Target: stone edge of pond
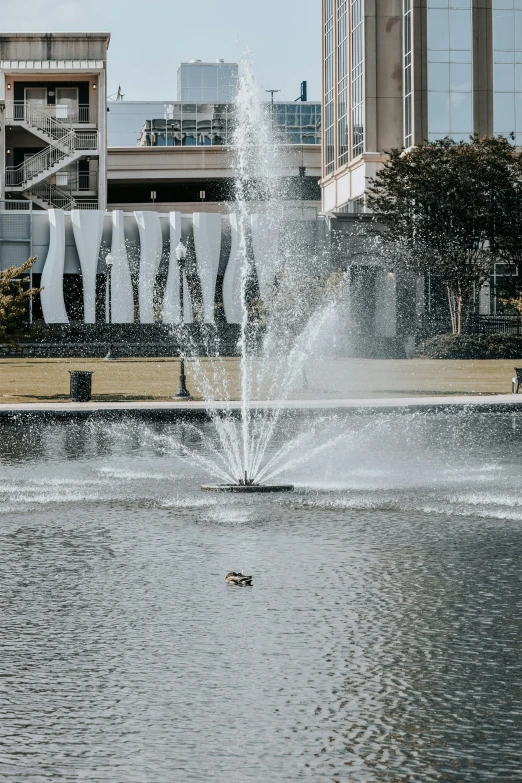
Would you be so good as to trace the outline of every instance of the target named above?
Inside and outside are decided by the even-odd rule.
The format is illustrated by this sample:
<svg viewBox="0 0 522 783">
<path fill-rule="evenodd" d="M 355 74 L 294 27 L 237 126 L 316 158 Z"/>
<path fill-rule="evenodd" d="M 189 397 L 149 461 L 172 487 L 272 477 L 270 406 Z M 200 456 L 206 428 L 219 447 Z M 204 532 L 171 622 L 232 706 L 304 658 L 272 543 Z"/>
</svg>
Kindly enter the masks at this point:
<svg viewBox="0 0 522 783">
<path fill-rule="evenodd" d="M 475 413 L 512 412 L 522 407 L 522 396 L 506 395 L 478 396 L 455 395 L 440 397 L 418 397 L 335 400 L 304 400 L 264 404 L 252 403 L 250 409 L 272 411 L 282 407 L 283 416 L 305 416 L 311 414 L 402 414 L 421 413 L 432 414 L 441 412 L 458 414 L 468 412 Z M 116 403 L 91 402 L 87 403 L 40 403 L 0 404 L 0 423 L 27 421 L 69 421 L 95 418 L 110 420 L 134 419 L 151 420 L 210 420 L 212 411 L 219 412 L 227 411 L 234 416 L 240 416 L 240 403 L 213 403 L 208 406 L 204 403 Z"/>
</svg>

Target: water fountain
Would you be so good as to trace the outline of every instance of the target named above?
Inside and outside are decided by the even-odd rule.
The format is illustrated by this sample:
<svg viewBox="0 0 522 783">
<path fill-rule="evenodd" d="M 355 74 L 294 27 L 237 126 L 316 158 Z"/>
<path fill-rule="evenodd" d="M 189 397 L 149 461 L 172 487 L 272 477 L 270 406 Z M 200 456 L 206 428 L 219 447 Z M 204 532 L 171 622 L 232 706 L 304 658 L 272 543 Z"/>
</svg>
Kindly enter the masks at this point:
<svg viewBox="0 0 522 783">
<path fill-rule="evenodd" d="M 273 478 L 283 470 L 289 444 L 285 444 L 265 463 L 265 456 L 283 415 L 289 412 L 284 402 L 304 372 L 307 359 L 335 313 L 339 291 L 333 286 L 325 286 L 327 266 L 324 258 L 311 257 L 302 224 L 292 229 L 285 208 L 278 143 L 274 129 L 274 108 L 262 103 L 250 59 L 244 57 L 235 104 L 236 125 L 232 152 L 236 174 L 234 211 L 230 218 L 232 233 L 232 262 L 227 268 L 222 288 L 234 291 L 234 299 L 240 306 L 237 316 L 240 327 L 240 407 L 233 411 L 209 405 L 208 411 L 219 441 L 219 449 L 205 440 L 212 457 L 187 452 L 187 457 L 218 476 L 222 483 L 203 485 L 202 490 L 248 493 L 292 491 L 293 485 L 273 483 Z M 222 358 L 216 348 L 213 355 L 212 378 L 204 378 L 201 359 L 192 359 L 200 395 L 210 403 L 231 399 Z M 311 316 L 303 319 L 303 312 L 311 312 Z M 210 330 L 211 340 L 217 336 Z"/>
</svg>

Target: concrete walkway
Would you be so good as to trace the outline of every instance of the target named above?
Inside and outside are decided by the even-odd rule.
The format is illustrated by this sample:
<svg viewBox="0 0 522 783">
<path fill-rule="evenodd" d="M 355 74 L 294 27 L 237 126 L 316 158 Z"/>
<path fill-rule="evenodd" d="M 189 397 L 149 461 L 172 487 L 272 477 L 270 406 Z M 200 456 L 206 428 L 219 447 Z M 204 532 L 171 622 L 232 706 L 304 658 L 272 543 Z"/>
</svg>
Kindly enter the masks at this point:
<svg viewBox="0 0 522 783">
<path fill-rule="evenodd" d="M 345 412 L 405 412 L 446 410 L 456 412 L 461 409 L 471 409 L 479 411 L 514 410 L 522 409 L 522 395 L 503 394 L 499 395 L 448 395 L 440 396 L 357 399 L 269 401 L 254 401 L 249 404 L 249 409 L 283 409 L 288 411 Z M 236 401 L 228 402 L 224 401 L 208 402 L 193 401 L 180 403 L 173 401 L 142 401 L 73 403 L 69 402 L 0 404 L 0 419 L 21 417 L 52 418 L 72 418 L 96 415 L 119 418 L 126 416 L 140 417 L 189 418 L 207 418 L 209 410 L 240 412 L 241 404 Z"/>
</svg>

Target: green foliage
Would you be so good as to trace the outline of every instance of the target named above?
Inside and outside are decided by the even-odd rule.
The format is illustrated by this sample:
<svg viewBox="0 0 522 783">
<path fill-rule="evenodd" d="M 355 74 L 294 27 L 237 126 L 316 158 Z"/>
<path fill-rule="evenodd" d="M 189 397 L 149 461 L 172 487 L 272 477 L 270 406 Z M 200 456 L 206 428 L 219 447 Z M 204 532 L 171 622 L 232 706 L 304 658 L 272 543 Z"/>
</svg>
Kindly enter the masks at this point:
<svg viewBox="0 0 522 783">
<path fill-rule="evenodd" d="M 5 341 L 13 345 L 23 332 L 24 319 L 27 313 L 27 303 L 43 289 L 25 287 L 28 280 L 27 272 L 36 261 L 36 257 L 32 257 L 19 267 L 12 266 L 0 272 L 0 341 Z"/>
<path fill-rule="evenodd" d="M 480 335 L 476 334 L 446 334 L 434 337 L 424 341 L 417 348 L 416 355 L 434 359 L 507 359 L 522 360 L 522 337 L 505 334 Z"/>
<path fill-rule="evenodd" d="M 424 144 L 407 151 L 397 149 L 390 151 L 388 161 L 372 182 L 369 191 L 368 204 L 384 223 L 383 239 L 388 248 L 388 261 L 391 268 L 405 267 L 417 274 L 431 273 L 441 279 L 447 290 L 452 325 L 454 333 L 460 333 L 463 320 L 463 308 L 470 300 L 474 287 L 479 286 L 488 278 L 494 261 L 519 264 L 522 259 L 522 159 L 505 138 L 493 137 L 480 138 L 475 134 L 469 143 L 455 143 L 449 138 Z"/>
</svg>

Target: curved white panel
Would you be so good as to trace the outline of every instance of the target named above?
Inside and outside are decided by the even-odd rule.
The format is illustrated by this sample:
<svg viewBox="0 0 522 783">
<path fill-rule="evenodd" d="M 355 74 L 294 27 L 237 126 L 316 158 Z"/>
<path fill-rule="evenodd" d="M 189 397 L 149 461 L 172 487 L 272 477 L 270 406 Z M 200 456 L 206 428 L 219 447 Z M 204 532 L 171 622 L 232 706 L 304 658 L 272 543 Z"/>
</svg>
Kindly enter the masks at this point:
<svg viewBox="0 0 522 783">
<path fill-rule="evenodd" d="M 201 282 L 203 303 L 203 314 L 205 323 L 213 323 L 214 321 L 216 283 L 219 265 L 221 244 L 221 215 L 216 213 L 208 213 L 194 212 L 193 217 L 194 239 L 198 274 Z"/>
<path fill-rule="evenodd" d="M 225 273 L 223 283 L 223 301 L 226 319 L 228 323 L 241 323 L 242 319 L 241 298 L 241 259 L 239 253 L 239 237 L 237 216 L 233 214 L 230 215 L 231 237 L 231 247 L 229 259 Z"/>
<path fill-rule="evenodd" d="M 124 211 L 117 210 L 112 212 L 112 235 L 111 254 L 113 258 L 113 263 L 111 275 L 111 309 L 112 323 L 134 323 L 134 299 L 131 275 L 126 248 L 124 230 Z"/>
<path fill-rule="evenodd" d="M 180 305 L 179 276 L 178 263 L 175 254 L 175 250 L 181 238 L 181 212 L 169 212 L 170 236 L 170 245 L 169 266 L 163 302 L 162 318 L 164 324 L 180 323 Z"/>
<path fill-rule="evenodd" d="M 162 247 L 162 238 L 160 222 L 158 213 L 154 211 L 136 211 L 135 214 L 139 230 L 140 242 L 139 295 L 139 315 L 141 323 L 154 323 L 154 314 L 153 299 L 156 276 L 161 259 Z"/>
<path fill-rule="evenodd" d="M 180 323 L 180 297 L 179 274 L 178 262 L 175 254 L 175 250 L 181 238 L 181 212 L 169 212 L 170 234 L 170 247 L 169 268 L 163 302 L 163 313 L 162 317 L 163 323 L 171 324 L 174 323 Z M 184 323 L 190 323 L 193 321 L 193 316 L 191 300 L 185 273 L 183 277 L 184 293 Z"/>
<path fill-rule="evenodd" d="M 66 311 L 63 293 L 63 283 L 65 252 L 65 234 L 64 211 L 59 209 L 48 209 L 50 228 L 50 240 L 48 252 L 41 278 L 41 285 L 43 289 L 40 295 L 43 314 L 46 323 L 70 323 Z"/>
<path fill-rule="evenodd" d="M 279 236 L 279 225 L 262 214 L 251 215 L 252 244 L 255 264 L 261 297 L 264 301 L 268 301 L 275 279 L 278 262 Z"/>
<path fill-rule="evenodd" d="M 100 210 L 72 210 L 71 215 L 72 227 L 79 258 L 82 275 L 84 307 L 84 323 L 95 323 L 96 319 L 95 307 L 96 303 L 96 278 L 98 263 L 98 259 L 103 229 L 104 212 Z"/>
</svg>

